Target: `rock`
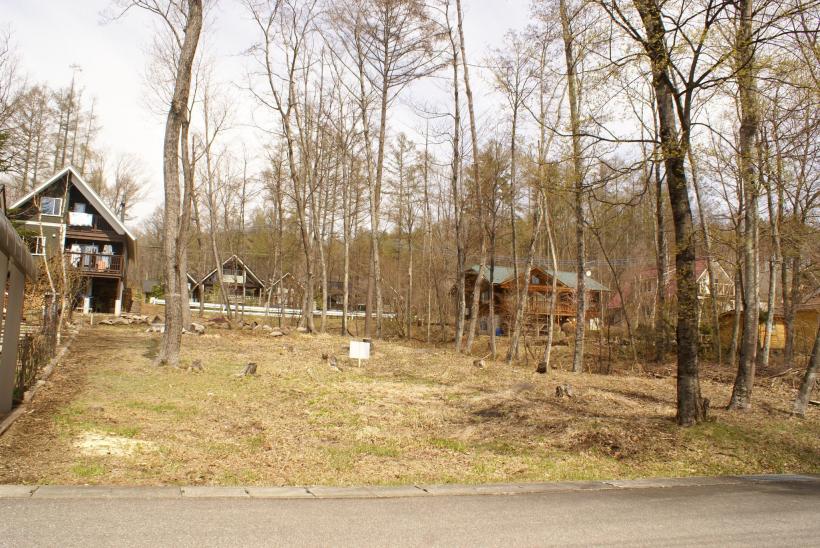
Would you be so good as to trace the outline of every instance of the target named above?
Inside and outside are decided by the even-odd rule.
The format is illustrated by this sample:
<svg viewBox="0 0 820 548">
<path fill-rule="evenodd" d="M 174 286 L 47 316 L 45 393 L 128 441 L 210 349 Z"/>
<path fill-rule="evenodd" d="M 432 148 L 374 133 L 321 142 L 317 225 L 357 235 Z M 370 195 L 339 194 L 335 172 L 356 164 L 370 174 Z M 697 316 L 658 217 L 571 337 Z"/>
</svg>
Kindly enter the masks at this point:
<svg viewBox="0 0 820 548">
<path fill-rule="evenodd" d="M 268 325 L 261 325 L 260 329 L 270 332 L 274 329 L 270 326 Z"/>
<path fill-rule="evenodd" d="M 191 363 L 191 364 L 188 369 L 189 371 L 194 372 L 202 372 L 204 371 L 204 367 L 202 365 L 201 360 L 197 359 Z"/>
<path fill-rule="evenodd" d="M 204 334 L 206 329 L 204 325 L 198 323 L 192 322 L 190 325 L 189 330 L 194 333 L 198 335 Z"/>
<path fill-rule="evenodd" d="M 303 327 L 299 326 L 301 327 L 297 327 L 296 330 L 299 333 L 308 333 L 309 331 L 307 328 Z"/>
<path fill-rule="evenodd" d="M 328 359 L 329 364 L 332 370 L 339 372 L 342 370 L 338 367 L 337 360 L 337 359 L 335 355 L 331 355 Z"/>
<path fill-rule="evenodd" d="M 271 331 L 269 334 L 269 336 L 274 337 L 280 337 L 284 335 L 281 331 Z"/>
<path fill-rule="evenodd" d="M 152 324 L 146 331 L 146 333 L 164 333 L 165 329 L 165 328 L 164 324 Z"/>
<path fill-rule="evenodd" d="M 239 377 L 250 376 L 255 376 L 257 373 L 257 364 L 254 362 L 249 362 L 237 376 Z"/>
<path fill-rule="evenodd" d="M 478 359 L 473 361 L 473 366 L 478 367 L 476 368 L 482 369 L 485 367 L 485 363 L 483 359 Z"/>
<path fill-rule="evenodd" d="M 574 392 L 572 387 L 569 383 L 565 383 L 557 386 L 555 392 L 557 398 L 564 398 L 562 397 L 573 398 L 574 396 Z"/>
</svg>

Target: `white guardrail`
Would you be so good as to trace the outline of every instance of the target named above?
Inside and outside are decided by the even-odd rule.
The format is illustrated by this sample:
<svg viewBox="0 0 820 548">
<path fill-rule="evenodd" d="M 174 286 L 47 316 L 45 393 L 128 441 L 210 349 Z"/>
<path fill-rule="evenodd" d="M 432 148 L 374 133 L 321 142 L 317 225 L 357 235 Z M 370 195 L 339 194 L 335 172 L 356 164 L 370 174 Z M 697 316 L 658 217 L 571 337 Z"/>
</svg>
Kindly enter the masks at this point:
<svg viewBox="0 0 820 548">
<path fill-rule="evenodd" d="M 301 309 L 289 308 L 281 308 L 277 306 L 272 306 L 268 307 L 260 306 L 242 305 L 231 305 L 232 310 L 238 310 L 248 315 L 280 317 L 299 317 L 302 313 Z M 217 303 L 203 303 L 202 308 L 208 312 L 216 312 L 225 313 L 225 305 Z M 328 317 L 342 317 L 342 310 L 328 310 L 326 313 Z M 359 311 L 348 311 L 348 317 L 365 317 L 367 313 Z M 165 305 L 165 299 L 150 298 L 150 304 Z M 189 301 L 189 307 L 197 312 L 200 308 L 200 303 L 195 301 Z M 396 318 L 396 313 L 383 313 L 383 318 Z M 321 316 L 322 310 L 314 310 L 314 316 Z"/>
</svg>

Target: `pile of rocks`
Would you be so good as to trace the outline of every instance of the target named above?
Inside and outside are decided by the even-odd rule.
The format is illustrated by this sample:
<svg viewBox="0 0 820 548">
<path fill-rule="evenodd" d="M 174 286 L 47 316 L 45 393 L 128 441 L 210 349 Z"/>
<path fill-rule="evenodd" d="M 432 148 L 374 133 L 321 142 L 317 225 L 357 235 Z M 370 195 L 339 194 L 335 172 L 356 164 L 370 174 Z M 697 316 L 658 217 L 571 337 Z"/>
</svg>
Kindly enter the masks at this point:
<svg viewBox="0 0 820 548">
<path fill-rule="evenodd" d="M 161 323 L 162 319 L 158 316 L 151 317 L 146 315 L 133 314 L 129 313 L 125 313 L 120 316 L 103 320 L 99 322 L 102 325 L 129 325 L 140 324 L 151 325 L 157 323 Z"/>
</svg>

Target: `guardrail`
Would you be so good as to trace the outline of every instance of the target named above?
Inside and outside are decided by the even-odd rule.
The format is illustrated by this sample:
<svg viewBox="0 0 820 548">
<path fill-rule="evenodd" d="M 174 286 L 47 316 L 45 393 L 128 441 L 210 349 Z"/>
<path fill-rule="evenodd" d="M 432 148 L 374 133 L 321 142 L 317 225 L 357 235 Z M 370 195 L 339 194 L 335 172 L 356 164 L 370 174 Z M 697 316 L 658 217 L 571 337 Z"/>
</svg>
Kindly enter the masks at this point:
<svg viewBox="0 0 820 548">
<path fill-rule="evenodd" d="M 302 315 L 301 309 L 272 306 L 268 307 L 260 306 L 251 306 L 247 305 L 243 306 L 241 304 L 236 307 L 232 306 L 232 310 L 239 310 L 250 315 L 279 317 L 280 315 L 284 317 L 298 317 Z M 225 305 L 216 303 L 205 303 L 201 306 L 205 311 L 225 313 Z M 327 311 L 327 317 L 342 317 L 342 311 L 335 309 Z M 358 317 L 362 318 L 366 317 L 366 313 L 358 311 L 348 311 L 348 317 Z M 189 301 L 189 307 L 197 312 L 200 308 L 200 303 L 195 301 Z M 150 303 L 164 306 L 166 300 L 162 299 L 151 298 Z M 383 318 L 396 318 L 396 313 L 383 313 Z M 322 310 L 314 310 L 314 316 L 321 316 Z M 375 317 L 374 313 L 371 317 Z"/>
</svg>

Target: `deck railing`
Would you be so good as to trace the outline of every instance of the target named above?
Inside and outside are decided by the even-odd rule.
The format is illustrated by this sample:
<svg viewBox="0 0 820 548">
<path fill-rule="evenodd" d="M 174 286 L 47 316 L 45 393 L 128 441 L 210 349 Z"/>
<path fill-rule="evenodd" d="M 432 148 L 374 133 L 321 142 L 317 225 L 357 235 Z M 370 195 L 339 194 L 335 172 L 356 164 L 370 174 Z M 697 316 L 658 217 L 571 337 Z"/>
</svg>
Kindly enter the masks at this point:
<svg viewBox="0 0 820 548">
<path fill-rule="evenodd" d="M 548 315 L 550 312 L 550 303 L 541 301 L 535 302 L 529 301 L 527 310 L 531 314 L 535 314 Z M 575 305 L 563 303 L 558 302 L 555 306 L 555 315 L 571 315 L 575 313 Z"/>
<path fill-rule="evenodd" d="M 65 259 L 68 265 L 77 269 L 83 273 L 120 275 L 123 271 L 123 259 L 122 255 L 99 253 L 88 253 L 65 251 Z"/>
</svg>

